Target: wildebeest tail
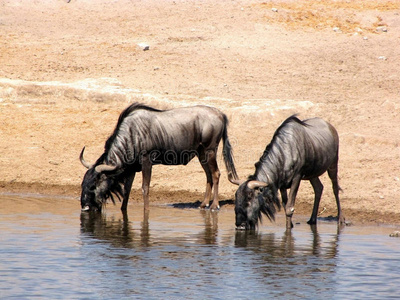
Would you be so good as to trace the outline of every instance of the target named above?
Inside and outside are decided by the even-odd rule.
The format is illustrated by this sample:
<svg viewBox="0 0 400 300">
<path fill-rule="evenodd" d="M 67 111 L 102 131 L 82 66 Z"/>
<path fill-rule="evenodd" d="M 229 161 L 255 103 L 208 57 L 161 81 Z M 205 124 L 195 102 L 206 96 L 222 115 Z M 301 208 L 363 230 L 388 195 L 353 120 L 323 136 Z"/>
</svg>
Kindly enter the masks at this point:
<svg viewBox="0 0 400 300">
<path fill-rule="evenodd" d="M 228 174 L 228 178 L 236 180 L 239 180 L 235 167 L 234 163 L 232 147 L 229 140 L 227 132 L 228 122 L 226 115 L 224 115 L 224 125 L 223 138 L 222 136 L 223 142 L 223 155 L 224 161 Z"/>
</svg>

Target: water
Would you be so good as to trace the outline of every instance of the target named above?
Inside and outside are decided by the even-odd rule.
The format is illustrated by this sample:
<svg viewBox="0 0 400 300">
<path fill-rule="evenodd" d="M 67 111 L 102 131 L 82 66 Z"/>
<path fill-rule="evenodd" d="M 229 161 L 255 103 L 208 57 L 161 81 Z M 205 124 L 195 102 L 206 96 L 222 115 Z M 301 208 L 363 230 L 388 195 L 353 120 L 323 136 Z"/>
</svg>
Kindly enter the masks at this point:
<svg viewBox="0 0 400 300">
<path fill-rule="evenodd" d="M 365 227 L 359 226 L 345 227 L 339 234 L 335 223 L 320 221 L 317 229 L 313 230 L 305 222 L 306 218 L 295 216 L 296 225 L 291 234 L 285 231 L 283 218 L 278 218 L 276 225 L 266 221 L 257 233 L 236 232 L 234 228 L 234 214 L 232 206 L 223 207 L 218 213 L 193 209 L 178 209 L 166 206 L 152 206 L 149 216 L 143 216 L 143 206 L 129 205 L 128 214 L 124 216 L 117 207 L 109 206 L 103 215 L 80 214 L 79 202 L 72 199 L 2 195 L 0 210 L 0 299 L 238 299 L 292 299 L 303 298 L 334 299 L 382 299 L 399 298 L 400 269 L 400 239 L 388 237 L 394 229 L 389 227 Z"/>
</svg>

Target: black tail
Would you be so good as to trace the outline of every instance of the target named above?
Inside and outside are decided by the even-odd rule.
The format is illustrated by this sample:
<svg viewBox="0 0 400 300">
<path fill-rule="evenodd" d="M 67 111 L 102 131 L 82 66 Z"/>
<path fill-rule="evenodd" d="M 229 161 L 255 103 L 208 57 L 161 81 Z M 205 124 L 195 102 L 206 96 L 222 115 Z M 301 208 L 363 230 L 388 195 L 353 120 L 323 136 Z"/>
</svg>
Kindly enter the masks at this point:
<svg viewBox="0 0 400 300">
<path fill-rule="evenodd" d="M 239 180 L 235 167 L 234 162 L 233 156 L 232 147 L 229 141 L 227 133 L 228 121 L 228 120 L 225 114 L 224 117 L 224 125 L 223 138 L 222 136 L 223 142 L 223 155 L 224 161 L 228 174 L 228 178 L 230 179 Z"/>
</svg>

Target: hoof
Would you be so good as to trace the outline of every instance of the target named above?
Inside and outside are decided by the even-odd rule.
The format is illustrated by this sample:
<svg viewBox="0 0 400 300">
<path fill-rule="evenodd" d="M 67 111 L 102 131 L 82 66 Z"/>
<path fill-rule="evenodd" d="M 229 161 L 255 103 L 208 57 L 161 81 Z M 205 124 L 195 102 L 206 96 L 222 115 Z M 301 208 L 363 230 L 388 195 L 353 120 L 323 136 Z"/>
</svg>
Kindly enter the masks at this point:
<svg viewBox="0 0 400 300">
<path fill-rule="evenodd" d="M 90 211 L 90 207 L 89 206 L 85 206 L 80 210 L 83 212 L 85 212 Z"/>
<path fill-rule="evenodd" d="M 246 226 L 244 225 L 240 225 L 242 226 L 237 226 L 236 229 L 238 231 L 245 231 L 246 230 Z"/>
</svg>

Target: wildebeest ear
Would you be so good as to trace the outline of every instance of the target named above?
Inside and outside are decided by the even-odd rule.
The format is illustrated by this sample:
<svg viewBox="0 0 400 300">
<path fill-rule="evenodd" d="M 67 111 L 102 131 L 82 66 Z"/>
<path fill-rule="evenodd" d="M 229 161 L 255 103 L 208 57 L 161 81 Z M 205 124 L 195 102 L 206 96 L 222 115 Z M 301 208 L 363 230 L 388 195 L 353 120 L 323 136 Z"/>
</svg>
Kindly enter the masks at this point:
<svg viewBox="0 0 400 300">
<path fill-rule="evenodd" d="M 253 180 L 252 180 L 247 183 L 247 187 L 250 189 L 254 189 L 259 188 L 266 187 L 268 184 L 264 182 Z"/>
</svg>

